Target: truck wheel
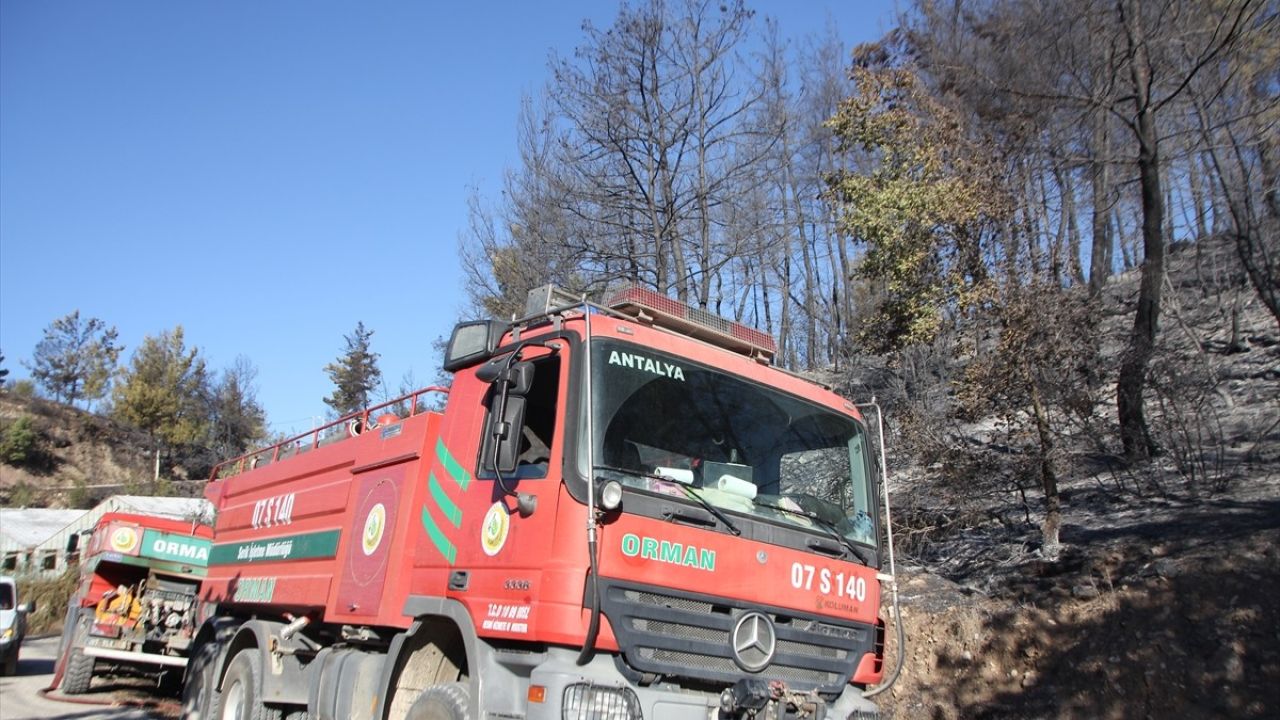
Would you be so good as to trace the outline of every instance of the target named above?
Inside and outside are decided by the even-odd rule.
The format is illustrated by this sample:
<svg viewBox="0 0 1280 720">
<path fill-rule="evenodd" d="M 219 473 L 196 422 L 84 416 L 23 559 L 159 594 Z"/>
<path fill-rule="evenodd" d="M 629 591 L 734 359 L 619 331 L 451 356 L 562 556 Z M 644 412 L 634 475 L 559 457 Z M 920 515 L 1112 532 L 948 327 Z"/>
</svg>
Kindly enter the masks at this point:
<svg viewBox="0 0 1280 720">
<path fill-rule="evenodd" d="M 62 692 L 69 695 L 82 694 L 89 690 L 92 680 L 95 662 L 93 658 L 85 655 L 83 651 L 88 639 L 88 628 L 92 617 L 91 612 L 81 612 L 74 628 L 67 652 L 68 656 L 67 662 L 61 685 Z"/>
<path fill-rule="evenodd" d="M 214 673 L 220 646 L 215 642 L 201 643 L 191 657 L 186 670 L 182 692 L 182 717 L 191 720 L 212 720 L 213 713 L 219 706 L 219 696 L 216 679 Z"/>
<path fill-rule="evenodd" d="M 219 720 L 279 720 L 281 714 L 278 708 L 267 708 L 260 699 L 263 673 L 261 657 L 257 648 L 248 648 L 235 656 L 224 677 L 219 695 Z"/>
<path fill-rule="evenodd" d="M 0 668 L 0 675 L 12 676 L 16 675 L 19 658 L 20 647 L 15 647 L 12 653 L 4 660 L 2 668 Z"/>
<path fill-rule="evenodd" d="M 468 720 L 470 713 L 469 685 L 465 683 L 449 683 L 429 687 L 422 693 L 410 709 L 406 720 Z"/>
</svg>

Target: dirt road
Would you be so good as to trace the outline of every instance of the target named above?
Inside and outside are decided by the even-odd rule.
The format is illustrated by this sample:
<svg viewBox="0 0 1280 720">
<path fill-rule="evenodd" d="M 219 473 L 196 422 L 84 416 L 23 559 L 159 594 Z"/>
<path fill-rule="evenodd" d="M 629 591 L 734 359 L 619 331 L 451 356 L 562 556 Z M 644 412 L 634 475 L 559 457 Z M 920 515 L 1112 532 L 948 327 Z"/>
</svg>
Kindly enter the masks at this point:
<svg viewBox="0 0 1280 720">
<path fill-rule="evenodd" d="M 56 718 L 60 720 L 158 720 L 166 716 L 149 709 L 109 704 L 122 700 L 117 692 L 94 692 L 79 697 L 84 700 L 107 704 L 87 704 L 56 701 L 39 695 L 39 691 L 48 686 L 51 680 L 59 641 L 57 636 L 28 640 L 23 643 L 17 675 L 0 677 L 0 720 L 26 720 L 32 718 Z"/>
</svg>

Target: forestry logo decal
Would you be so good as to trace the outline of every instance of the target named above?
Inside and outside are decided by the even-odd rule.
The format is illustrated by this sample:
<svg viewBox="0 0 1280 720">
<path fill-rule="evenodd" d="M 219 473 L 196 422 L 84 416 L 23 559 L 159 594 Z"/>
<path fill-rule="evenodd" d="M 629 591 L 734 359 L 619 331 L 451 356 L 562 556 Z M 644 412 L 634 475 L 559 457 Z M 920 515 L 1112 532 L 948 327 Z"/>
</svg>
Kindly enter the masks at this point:
<svg viewBox="0 0 1280 720">
<path fill-rule="evenodd" d="M 385 531 L 386 511 L 383 503 L 377 503 L 370 510 L 366 518 L 362 535 L 362 549 L 365 556 L 371 556 L 379 547 Z"/>
<path fill-rule="evenodd" d="M 484 552 L 489 556 L 496 556 L 504 546 L 508 536 L 510 524 L 509 515 L 505 506 L 501 503 L 494 503 L 487 512 L 481 527 L 481 541 Z"/>
<path fill-rule="evenodd" d="M 109 539 L 109 544 L 112 551 L 124 554 L 135 554 L 140 544 L 140 537 L 136 529 L 129 527 L 117 527 L 111 531 Z"/>
<path fill-rule="evenodd" d="M 402 509 L 399 484 L 404 481 L 405 467 L 392 467 L 377 475 L 369 475 L 360 479 L 358 491 L 361 497 L 354 505 L 351 522 L 351 531 L 343 553 L 345 564 L 338 590 L 338 604 L 361 609 L 358 614 L 375 613 L 380 603 L 380 591 L 386 578 L 390 554 L 395 544 L 395 534 L 399 529 L 396 523 Z"/>
</svg>

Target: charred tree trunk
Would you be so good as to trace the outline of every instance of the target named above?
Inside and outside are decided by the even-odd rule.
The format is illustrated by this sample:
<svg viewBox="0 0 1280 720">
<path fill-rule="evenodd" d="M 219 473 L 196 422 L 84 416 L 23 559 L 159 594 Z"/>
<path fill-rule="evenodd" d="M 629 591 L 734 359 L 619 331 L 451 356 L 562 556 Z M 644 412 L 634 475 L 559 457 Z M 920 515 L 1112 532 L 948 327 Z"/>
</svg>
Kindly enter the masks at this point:
<svg viewBox="0 0 1280 720">
<path fill-rule="evenodd" d="M 1147 459 L 1156 454 L 1157 449 L 1149 431 L 1143 398 L 1150 361 L 1154 351 L 1159 318 L 1164 273 L 1165 239 L 1163 235 L 1163 200 L 1155 112 L 1150 93 L 1151 70 L 1140 25 L 1140 13 L 1134 12 L 1124 19 L 1133 55 L 1130 71 L 1137 112 L 1132 127 L 1139 145 L 1138 166 L 1141 192 L 1143 259 L 1137 309 L 1128 345 L 1122 359 L 1117 386 L 1117 407 L 1121 439 L 1125 456 L 1131 460 Z"/>
<path fill-rule="evenodd" d="M 1024 371 L 1030 392 L 1040 449 L 1039 454 L 1040 475 L 1045 505 L 1045 519 L 1042 527 L 1043 539 L 1043 556 L 1051 560 L 1056 559 L 1060 549 L 1061 503 L 1057 479 L 1052 462 L 1053 441 L 1051 436 L 1047 411 L 1036 381 L 1029 369 L 1024 367 Z"/>
</svg>

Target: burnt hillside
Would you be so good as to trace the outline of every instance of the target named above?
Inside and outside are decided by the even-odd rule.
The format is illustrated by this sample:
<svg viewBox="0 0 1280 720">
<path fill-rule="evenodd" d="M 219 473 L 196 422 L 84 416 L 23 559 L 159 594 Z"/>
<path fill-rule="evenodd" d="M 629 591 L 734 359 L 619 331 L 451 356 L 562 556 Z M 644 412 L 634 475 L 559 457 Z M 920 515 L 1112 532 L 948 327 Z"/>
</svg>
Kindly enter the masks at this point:
<svg viewBox="0 0 1280 720">
<path fill-rule="evenodd" d="M 1280 711 L 1280 535 L 1280 332 L 1232 264 L 1228 242 L 1210 241 L 1174 250 L 1150 396 L 1152 428 L 1164 451 L 1151 464 L 1125 464 L 1115 444 L 1113 408 L 1108 397 L 1136 291 L 1136 272 L 1115 278 L 1106 290 L 1116 310 L 1098 325 L 1103 356 L 1099 403 L 1088 418 L 1058 423 L 1053 464 L 1060 478 L 1062 503 L 1061 549 L 1051 557 L 1042 546 L 1043 501 L 1023 459 L 1026 446 L 993 419 L 935 418 L 929 437 L 897 437 L 900 447 L 944 449 L 926 457 L 900 450 L 895 477 L 903 613 L 908 634 L 906 669 L 886 704 L 895 718 L 1271 718 Z"/>
<path fill-rule="evenodd" d="M 200 493 L 202 476 L 193 481 L 184 467 L 163 463 L 160 482 L 153 482 L 155 470 L 152 440 L 146 434 L 102 416 L 39 398 L 23 397 L 8 390 L 0 391 L 0 431 L 9 461 L 0 464 L 0 506 L 19 507 L 86 508 L 115 493 L 192 495 Z"/>
</svg>

